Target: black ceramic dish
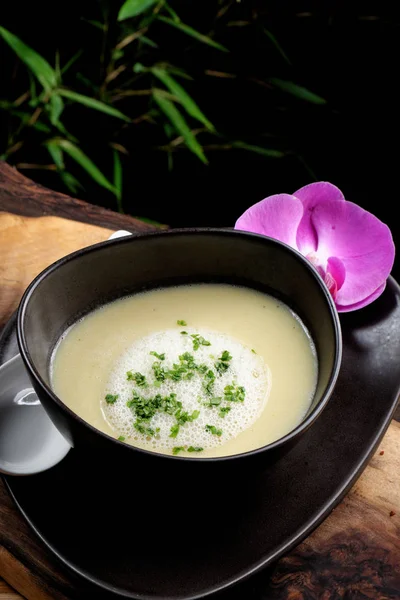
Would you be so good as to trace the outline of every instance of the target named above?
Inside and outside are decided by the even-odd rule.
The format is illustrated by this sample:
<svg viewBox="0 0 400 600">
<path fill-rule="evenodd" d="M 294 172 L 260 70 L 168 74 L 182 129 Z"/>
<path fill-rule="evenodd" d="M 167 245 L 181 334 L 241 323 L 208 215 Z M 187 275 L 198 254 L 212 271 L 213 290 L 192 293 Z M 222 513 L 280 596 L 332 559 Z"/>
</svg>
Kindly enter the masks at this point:
<svg viewBox="0 0 400 600">
<path fill-rule="evenodd" d="M 173 469 L 182 476 L 193 478 L 197 483 L 200 476 L 230 476 L 229 470 L 236 472 L 239 467 L 247 474 L 265 467 L 291 448 L 319 416 L 329 400 L 339 372 L 342 348 L 340 326 L 337 313 L 329 293 L 316 271 L 302 255 L 278 241 L 262 236 L 230 230 L 186 230 L 141 235 L 104 243 L 84 249 L 59 261 L 40 274 L 28 288 L 19 306 L 17 327 L 19 348 L 35 389 L 44 407 L 57 427 L 78 452 L 80 448 L 92 451 L 97 460 L 102 455 L 105 462 L 112 461 L 115 468 L 128 469 Z M 118 441 L 92 427 L 66 407 L 53 393 L 49 384 L 49 360 L 56 341 L 66 328 L 91 309 L 115 298 L 145 289 L 197 281 L 230 282 L 260 289 L 280 297 L 296 311 L 308 327 L 316 345 L 319 365 L 318 381 L 314 399 L 308 414 L 298 427 L 283 438 L 260 449 L 238 455 L 213 459 L 207 458 L 184 458 L 143 451 Z"/>
<path fill-rule="evenodd" d="M 223 599 L 265 598 L 266 583 L 252 578 L 237 588 L 233 586 L 271 564 L 307 536 L 330 512 L 360 475 L 387 428 L 397 404 L 400 384 L 400 288 L 391 277 L 382 296 L 371 305 L 357 312 L 340 315 L 343 337 L 343 357 L 341 371 L 331 399 L 323 413 L 289 453 L 264 472 L 255 483 L 222 504 L 218 503 L 219 487 L 208 488 L 208 502 L 198 510 L 194 498 L 186 494 L 179 481 L 168 479 L 159 491 L 159 503 L 146 509 L 148 497 L 147 478 L 139 477 L 134 470 L 122 480 L 109 484 L 110 468 L 100 464 L 101 479 L 92 474 L 81 454 L 72 451 L 62 463 L 44 474 L 22 478 L 9 476 L 4 479 L 17 505 L 34 530 L 66 567 L 81 575 L 72 600 L 131 598 L 143 600 L 190 600 L 203 598 L 225 588 Z M 0 341 L 0 363 L 18 352 L 14 318 L 6 328 Z M 254 594 L 255 585 L 264 590 Z"/>
</svg>

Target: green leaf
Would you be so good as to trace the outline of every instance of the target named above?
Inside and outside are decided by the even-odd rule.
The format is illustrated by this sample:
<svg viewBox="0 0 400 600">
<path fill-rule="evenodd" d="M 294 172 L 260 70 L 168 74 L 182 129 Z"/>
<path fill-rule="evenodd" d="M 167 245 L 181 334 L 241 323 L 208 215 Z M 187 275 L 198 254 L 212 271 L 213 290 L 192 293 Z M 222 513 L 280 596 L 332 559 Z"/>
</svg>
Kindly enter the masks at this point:
<svg viewBox="0 0 400 600">
<path fill-rule="evenodd" d="M 276 38 L 268 29 L 264 28 L 263 29 L 264 33 L 265 33 L 275 47 L 287 64 L 291 65 L 291 62 Z"/>
<path fill-rule="evenodd" d="M 50 98 L 48 106 L 49 106 L 50 120 L 52 124 L 56 126 L 59 122 L 59 118 L 64 108 L 64 103 L 61 97 L 57 93 L 53 93 Z"/>
<path fill-rule="evenodd" d="M 86 171 L 98 184 L 111 192 L 115 195 L 116 191 L 114 187 L 86 154 L 77 146 L 68 140 L 62 139 L 55 139 L 47 143 L 60 148 L 66 153 Z"/>
<path fill-rule="evenodd" d="M 71 192 L 75 194 L 77 193 L 79 189 L 83 189 L 83 187 L 81 183 L 70 173 L 66 171 L 60 171 L 59 174 L 63 182 L 69 190 Z"/>
<path fill-rule="evenodd" d="M 317 95 L 305 88 L 294 83 L 290 81 L 284 80 L 277 78 L 271 78 L 269 81 L 271 84 L 283 91 L 303 100 L 314 104 L 323 105 L 327 103 L 325 99 Z"/>
<path fill-rule="evenodd" d="M 106 28 L 105 24 L 100 22 L 101 21 L 86 19 L 82 17 L 81 18 L 81 19 L 94 27 L 104 32 L 106 29 Z"/>
<path fill-rule="evenodd" d="M 273 149 L 260 147 L 255 145 L 248 144 L 244 142 L 239 141 L 235 141 L 231 143 L 232 147 L 242 149 L 256 153 L 266 156 L 270 158 L 281 158 L 285 156 L 284 152 Z"/>
<path fill-rule="evenodd" d="M 187 93 L 183 87 L 170 75 L 165 70 L 155 67 L 150 70 L 167 88 L 180 102 L 183 106 L 188 114 L 195 118 L 206 126 L 211 131 L 215 130 L 214 126 L 208 120 L 191 97 Z"/>
<path fill-rule="evenodd" d="M 164 4 L 165 8 L 167 11 L 171 16 L 174 21 L 178 22 L 182 21 L 181 20 L 177 13 L 166 3 Z"/>
<path fill-rule="evenodd" d="M 7 107 L 3 106 L 0 101 L 0 109 L 5 107 L 9 114 L 18 118 L 22 121 L 23 125 L 31 127 L 41 132 L 46 133 L 51 133 L 51 128 L 44 123 L 41 123 L 39 120 L 31 124 L 29 123 L 32 117 L 32 114 L 23 111 L 13 110 Z"/>
<path fill-rule="evenodd" d="M 100 101 L 84 95 L 74 92 L 70 90 L 60 89 L 56 91 L 62 96 L 91 108 L 123 120 L 129 122 L 131 121 L 131 119 L 118 110 L 113 107 L 106 104 Z"/>
<path fill-rule="evenodd" d="M 146 36 L 143 35 L 140 37 L 140 41 L 144 44 L 149 46 L 153 48 L 158 48 L 159 46 L 152 40 Z"/>
<path fill-rule="evenodd" d="M 4 28 L 0 26 L 0 35 L 17 55 L 27 66 L 39 81 L 43 87 L 48 92 L 57 86 L 57 76 L 55 71 L 45 59 L 31 48 L 25 44 L 16 36 Z"/>
<path fill-rule="evenodd" d="M 142 13 L 156 3 L 159 0 L 127 0 L 122 6 L 118 14 L 118 22 L 128 18 L 134 17 Z"/>
<path fill-rule="evenodd" d="M 154 90 L 153 97 L 155 101 L 163 113 L 164 113 L 174 126 L 178 133 L 183 136 L 185 142 L 188 147 L 203 163 L 208 164 L 208 162 L 204 154 L 201 146 L 193 134 L 185 120 L 173 103 L 156 90 Z"/>
<path fill-rule="evenodd" d="M 31 72 L 28 72 L 30 83 L 30 93 L 31 99 L 29 103 L 30 107 L 36 107 L 38 103 L 38 101 L 36 89 L 36 84 L 35 79 Z"/>
<path fill-rule="evenodd" d="M 62 149 L 59 146 L 54 143 L 50 142 L 49 142 L 45 144 L 47 149 L 51 156 L 58 170 L 63 171 L 65 167 Z"/>
<path fill-rule="evenodd" d="M 220 50 L 224 52 L 229 52 L 229 50 L 223 46 L 207 36 L 201 33 L 189 26 L 181 22 L 178 22 L 162 15 L 158 15 L 157 18 L 161 21 L 178 29 L 184 33 L 192 37 L 201 42 Z"/>
<path fill-rule="evenodd" d="M 61 74 L 63 74 L 67 72 L 70 68 L 82 54 L 83 52 L 83 50 L 81 49 L 76 52 L 61 70 Z"/>
<path fill-rule="evenodd" d="M 118 152 L 114 148 L 113 153 L 113 161 L 114 167 L 113 176 L 113 180 L 118 207 L 119 212 L 123 214 L 122 199 L 122 192 L 123 178 L 122 167 L 120 157 Z"/>
</svg>

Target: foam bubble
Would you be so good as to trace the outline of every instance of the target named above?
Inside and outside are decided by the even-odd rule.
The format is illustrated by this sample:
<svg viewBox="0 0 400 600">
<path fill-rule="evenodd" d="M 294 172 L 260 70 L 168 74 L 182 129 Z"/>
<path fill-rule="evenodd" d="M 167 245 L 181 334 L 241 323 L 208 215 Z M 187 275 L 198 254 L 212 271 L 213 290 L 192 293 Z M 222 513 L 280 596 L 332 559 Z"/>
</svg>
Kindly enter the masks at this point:
<svg viewBox="0 0 400 600">
<path fill-rule="evenodd" d="M 119 359 L 113 367 L 105 389 L 105 394 L 119 394 L 116 403 L 109 404 L 102 400 L 101 407 L 104 417 L 119 437 L 123 436 L 133 443 L 138 442 L 141 446 L 145 441 L 147 447 L 156 451 L 169 452 L 176 446 L 197 446 L 205 449 L 222 445 L 252 425 L 260 415 L 268 400 L 271 384 L 271 375 L 268 367 L 259 355 L 230 336 L 222 333 L 205 329 L 185 328 L 189 335 L 181 335 L 180 330 L 172 329 L 156 332 L 137 340 Z M 179 363 L 179 355 L 188 352 L 193 356 L 196 364 L 205 364 L 216 373 L 212 397 L 224 397 L 224 389 L 228 384 L 245 387 L 245 398 L 243 402 L 229 402 L 224 399 L 219 406 L 211 408 L 203 405 L 211 399 L 204 391 L 204 376 L 196 372 L 192 379 L 178 381 L 166 380 L 158 387 L 153 386 L 155 380 L 152 366 L 158 359 L 149 352 L 165 353 L 165 359 L 161 362 L 163 369 L 171 369 L 174 363 Z M 191 414 L 196 410 L 201 411 L 197 419 L 180 426 L 179 432 L 176 438 L 170 438 L 171 427 L 176 421 L 174 417 L 165 413 L 157 412 L 149 424 L 153 429 L 160 428 L 155 437 L 147 437 L 136 430 L 133 425 L 136 419 L 134 412 L 126 405 L 133 395 L 133 390 L 146 399 L 159 394 L 166 396 L 175 392 L 177 400 L 182 402 L 183 410 Z M 227 371 L 220 376 L 215 369 L 215 363 L 226 349 L 232 357 Z M 127 371 L 138 372 L 146 376 L 149 387 L 139 387 L 135 382 L 127 380 Z M 192 334 L 198 334 L 210 342 L 210 346 L 201 345 L 194 351 Z M 219 437 L 206 430 L 206 425 L 213 425 L 223 433 Z M 222 418 L 219 414 L 219 409 L 224 406 L 230 406 L 231 410 Z"/>
</svg>

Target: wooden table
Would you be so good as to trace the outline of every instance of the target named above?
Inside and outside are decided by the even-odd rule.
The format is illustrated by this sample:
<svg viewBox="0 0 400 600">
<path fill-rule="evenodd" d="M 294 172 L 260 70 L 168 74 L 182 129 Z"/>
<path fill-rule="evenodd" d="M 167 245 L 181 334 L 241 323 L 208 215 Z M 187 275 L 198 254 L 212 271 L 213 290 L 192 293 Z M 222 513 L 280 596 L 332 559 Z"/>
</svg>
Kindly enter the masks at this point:
<svg viewBox="0 0 400 600">
<path fill-rule="evenodd" d="M 400 422 L 399 408 L 373 459 L 356 484 L 334 511 L 304 542 L 260 577 L 252 596 L 258 600 L 389 600 L 400 599 Z M 36 274 L 55 260 L 74 250 L 106 239 L 113 230 L 122 228 L 133 232 L 151 229 L 149 225 L 128 216 L 108 211 L 38 186 L 4 163 L 0 163 L 0 329 L 16 308 L 23 291 Z M 78 584 L 72 576 L 61 568 L 50 553 L 32 532 L 13 504 L 0 479 L 0 600 L 70 600 Z"/>
</svg>

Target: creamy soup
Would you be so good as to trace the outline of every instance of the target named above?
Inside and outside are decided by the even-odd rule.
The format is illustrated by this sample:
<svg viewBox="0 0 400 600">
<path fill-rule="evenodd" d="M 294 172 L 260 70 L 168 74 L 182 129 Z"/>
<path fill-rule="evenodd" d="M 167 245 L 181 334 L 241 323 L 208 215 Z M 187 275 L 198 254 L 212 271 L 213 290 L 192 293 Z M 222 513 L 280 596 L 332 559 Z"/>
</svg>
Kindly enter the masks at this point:
<svg viewBox="0 0 400 600">
<path fill-rule="evenodd" d="M 97 429 L 128 444 L 152 451 L 181 456 L 212 457 L 237 454 L 261 447 L 284 436 L 300 423 L 310 407 L 316 386 L 318 367 L 314 344 L 304 324 L 287 306 L 273 297 L 245 287 L 221 284 L 193 284 L 149 291 L 122 298 L 93 311 L 69 329 L 56 346 L 51 363 L 51 380 L 54 391 L 69 408 Z"/>
</svg>

